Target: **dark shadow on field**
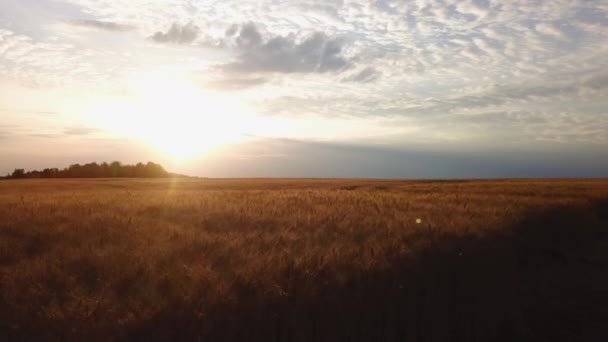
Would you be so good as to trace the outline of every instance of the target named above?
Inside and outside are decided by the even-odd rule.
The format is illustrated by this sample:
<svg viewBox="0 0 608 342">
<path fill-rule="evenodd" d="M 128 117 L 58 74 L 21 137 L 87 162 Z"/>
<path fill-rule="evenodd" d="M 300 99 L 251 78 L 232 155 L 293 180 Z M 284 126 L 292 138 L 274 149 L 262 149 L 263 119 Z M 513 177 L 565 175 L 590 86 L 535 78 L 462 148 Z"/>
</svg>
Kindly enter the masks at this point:
<svg viewBox="0 0 608 342">
<path fill-rule="evenodd" d="M 320 267 L 315 275 L 293 268 L 281 269 L 280 291 L 271 291 L 244 280 L 237 282 L 225 292 L 233 295 L 218 303 L 202 307 L 197 298 L 184 302 L 174 302 L 151 319 L 124 326 L 116 326 L 89 337 L 94 339 L 240 341 L 608 341 L 608 199 L 591 202 L 586 206 L 564 207 L 529 214 L 513 226 L 479 237 L 445 234 L 421 231 L 416 238 L 426 242 L 419 252 L 391 260 L 389 269 L 375 270 L 339 281 L 337 276 Z M 41 326 L 31 325 L 29 333 L 52 326 L 52 322 L 41 322 Z M 208 296 L 201 285 L 201 298 Z"/>
<path fill-rule="evenodd" d="M 313 278 L 295 270 L 284 270 L 285 294 L 261 293 L 254 284 L 240 283 L 231 290 L 236 294 L 231 300 L 206 310 L 210 314 L 198 318 L 196 303 L 175 303 L 150 320 L 131 327 L 128 338 L 160 340 L 177 339 L 219 341 L 223 340 L 288 341 L 590 341 L 608 341 L 608 199 L 587 206 L 555 208 L 544 212 L 530 214 L 514 226 L 495 234 L 478 238 L 447 235 L 437 236 L 417 255 L 392 260 L 390 269 L 366 273 L 340 284 L 323 282 L 334 277 L 319 273 Z"/>
</svg>

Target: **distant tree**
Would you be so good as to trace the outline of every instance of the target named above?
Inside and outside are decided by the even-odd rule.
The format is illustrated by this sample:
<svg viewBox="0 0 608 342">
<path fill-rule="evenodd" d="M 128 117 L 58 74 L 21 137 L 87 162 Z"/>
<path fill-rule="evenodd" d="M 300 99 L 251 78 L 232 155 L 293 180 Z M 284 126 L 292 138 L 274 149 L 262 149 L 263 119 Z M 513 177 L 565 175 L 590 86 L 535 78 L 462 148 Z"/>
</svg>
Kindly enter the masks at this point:
<svg viewBox="0 0 608 342">
<path fill-rule="evenodd" d="M 41 178 L 53 178 L 54 176 L 54 174 L 50 168 L 44 168 L 41 174 Z"/>
<path fill-rule="evenodd" d="M 24 169 L 15 169 L 11 175 L 11 178 L 24 178 L 25 174 L 25 173 Z"/>
<path fill-rule="evenodd" d="M 27 172 L 25 176 L 25 178 L 40 178 L 41 172 L 36 170 L 32 170 L 34 171 Z"/>
<path fill-rule="evenodd" d="M 102 177 L 111 177 L 111 173 L 110 166 L 107 162 L 102 162 L 100 165 L 100 166 Z"/>
<path fill-rule="evenodd" d="M 146 166 L 142 163 L 140 162 L 135 165 L 133 170 L 134 176 L 135 177 L 145 177 L 146 170 L 145 167 Z"/>
<path fill-rule="evenodd" d="M 145 177 L 167 177 L 168 175 L 167 171 L 160 165 L 149 161 L 145 166 Z"/>
<path fill-rule="evenodd" d="M 116 161 L 113 161 L 110 165 L 110 171 L 111 169 L 110 176 L 111 177 L 121 177 L 122 172 L 121 171 L 122 166 L 120 162 Z"/>
<path fill-rule="evenodd" d="M 63 169 L 51 168 L 46 168 L 41 171 L 34 170 L 27 172 L 23 169 L 17 169 L 11 174 L 7 175 L 7 178 L 80 178 L 123 177 L 154 178 L 175 176 L 175 174 L 170 174 L 159 164 L 154 163 L 150 161 L 145 164 L 140 162 L 134 165 L 124 165 L 117 161 L 115 161 L 110 164 L 103 162 L 99 164 L 95 162 L 89 163 L 83 165 L 77 164 L 73 164 L 68 167 Z"/>
</svg>

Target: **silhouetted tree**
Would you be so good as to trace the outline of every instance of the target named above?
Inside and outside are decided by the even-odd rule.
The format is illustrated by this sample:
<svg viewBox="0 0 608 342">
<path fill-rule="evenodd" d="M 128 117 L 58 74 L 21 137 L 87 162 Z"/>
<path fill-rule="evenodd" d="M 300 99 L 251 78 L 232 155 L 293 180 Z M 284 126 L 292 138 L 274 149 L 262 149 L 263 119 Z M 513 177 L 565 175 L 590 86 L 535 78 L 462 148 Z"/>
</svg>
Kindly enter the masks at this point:
<svg viewBox="0 0 608 342">
<path fill-rule="evenodd" d="M 40 178 L 41 176 L 41 172 L 36 170 L 32 170 L 34 171 L 27 172 L 25 176 L 25 178 Z"/>
<path fill-rule="evenodd" d="M 83 165 L 77 164 L 73 164 L 68 167 L 61 170 L 54 168 L 46 168 L 41 171 L 34 170 L 27 172 L 23 169 L 16 169 L 12 174 L 8 174 L 6 178 L 86 178 L 119 177 L 157 178 L 172 176 L 161 165 L 151 162 L 144 164 L 140 162 L 135 165 L 124 165 L 117 161 L 115 161 L 110 164 L 106 162 L 99 164 L 95 162 L 89 163 Z"/>
<path fill-rule="evenodd" d="M 25 173 L 24 169 L 15 169 L 12 174 L 11 177 L 12 178 L 24 178 L 25 174 Z"/>
<path fill-rule="evenodd" d="M 45 168 L 40 175 L 41 178 L 55 178 L 58 176 L 59 172 L 60 171 L 56 168 Z"/>
<path fill-rule="evenodd" d="M 121 163 L 117 161 L 113 161 L 110 165 L 111 175 L 111 177 L 120 177 L 121 175 L 120 168 L 121 170 L 122 166 Z"/>
</svg>

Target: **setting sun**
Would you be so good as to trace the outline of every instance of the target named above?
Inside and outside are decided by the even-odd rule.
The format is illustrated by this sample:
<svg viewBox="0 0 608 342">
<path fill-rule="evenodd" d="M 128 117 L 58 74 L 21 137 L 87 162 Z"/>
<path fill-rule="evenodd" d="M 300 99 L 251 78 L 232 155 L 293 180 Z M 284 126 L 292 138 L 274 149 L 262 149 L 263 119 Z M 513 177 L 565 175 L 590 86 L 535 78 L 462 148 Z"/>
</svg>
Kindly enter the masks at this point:
<svg viewBox="0 0 608 342">
<path fill-rule="evenodd" d="M 214 92 L 210 92 L 176 77 L 140 77 L 128 82 L 129 99 L 125 101 L 97 106 L 94 110 L 96 118 L 102 122 L 98 123 L 105 129 L 131 139 L 138 139 L 174 159 L 188 159 L 209 152 L 224 145 L 244 141 L 242 123 L 250 120 L 253 114 L 236 97 Z"/>
</svg>

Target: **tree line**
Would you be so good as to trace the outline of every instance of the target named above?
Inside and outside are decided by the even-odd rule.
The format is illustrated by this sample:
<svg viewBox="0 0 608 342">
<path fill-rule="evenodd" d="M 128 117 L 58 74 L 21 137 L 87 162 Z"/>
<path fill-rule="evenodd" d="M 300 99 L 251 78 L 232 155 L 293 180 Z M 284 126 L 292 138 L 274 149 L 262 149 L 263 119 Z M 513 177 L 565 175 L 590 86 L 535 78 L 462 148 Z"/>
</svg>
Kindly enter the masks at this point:
<svg viewBox="0 0 608 342">
<path fill-rule="evenodd" d="M 140 162 L 134 165 L 123 164 L 117 161 L 109 163 L 105 162 L 99 163 L 94 162 L 82 165 L 78 164 L 74 164 L 62 169 L 54 168 L 46 168 L 41 171 L 36 170 L 28 171 L 27 172 L 23 169 L 15 169 L 12 174 L 8 174 L 5 178 L 15 179 L 26 178 L 105 178 L 122 177 L 145 178 L 158 178 L 174 176 L 180 176 L 168 172 L 159 164 L 148 162 L 144 164 Z"/>
</svg>

